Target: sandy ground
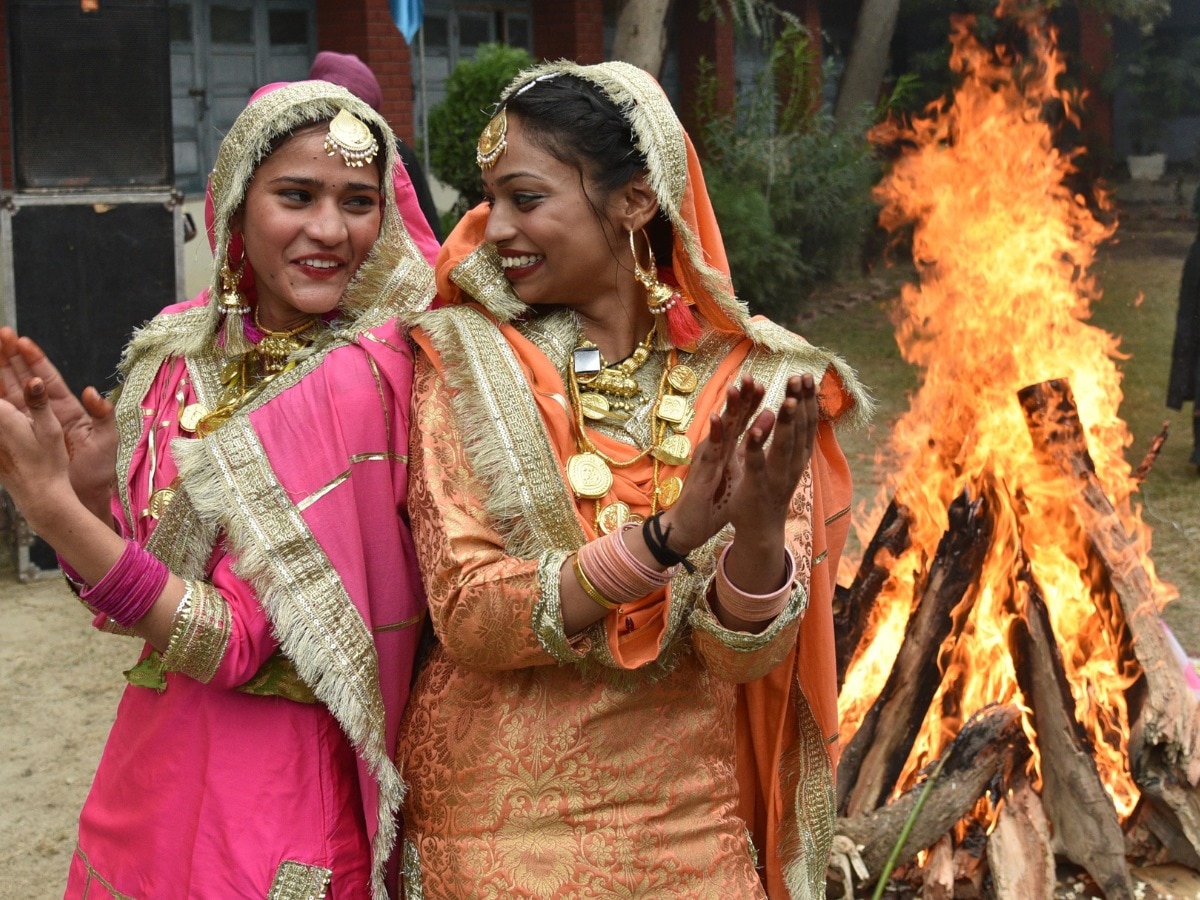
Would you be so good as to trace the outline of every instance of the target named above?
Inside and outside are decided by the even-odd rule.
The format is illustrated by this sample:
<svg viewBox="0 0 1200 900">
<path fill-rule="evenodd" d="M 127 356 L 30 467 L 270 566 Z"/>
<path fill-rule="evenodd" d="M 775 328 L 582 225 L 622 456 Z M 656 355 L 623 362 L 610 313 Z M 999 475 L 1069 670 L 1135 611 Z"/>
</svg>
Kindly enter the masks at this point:
<svg viewBox="0 0 1200 900">
<path fill-rule="evenodd" d="M 124 684 L 123 671 L 135 662 L 141 643 L 93 631 L 88 615 L 58 576 L 21 584 L 11 567 L 0 572 L 0 758 L 0 899 L 22 900 L 61 897 L 76 833 L 76 820 L 88 790 Z"/>
</svg>

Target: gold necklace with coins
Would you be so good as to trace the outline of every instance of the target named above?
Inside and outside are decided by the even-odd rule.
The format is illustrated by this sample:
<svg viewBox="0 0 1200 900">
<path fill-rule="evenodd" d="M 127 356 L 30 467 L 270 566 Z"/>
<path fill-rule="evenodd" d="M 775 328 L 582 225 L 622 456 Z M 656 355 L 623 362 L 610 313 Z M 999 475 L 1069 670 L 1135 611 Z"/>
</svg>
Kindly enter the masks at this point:
<svg viewBox="0 0 1200 900">
<path fill-rule="evenodd" d="M 217 407 L 211 411 L 204 410 L 199 404 L 193 404 L 184 409 L 180 418 L 180 426 L 202 438 L 213 432 L 277 376 L 295 365 L 292 354 L 310 345 L 315 336 L 307 334 L 317 323 L 317 316 L 311 316 L 292 328 L 282 331 L 272 331 L 260 324 L 256 307 L 254 323 L 262 333 L 261 339 L 246 353 L 225 363 L 220 377 L 223 387 Z"/>
<path fill-rule="evenodd" d="M 567 479 L 576 497 L 597 501 L 595 527 L 603 534 L 611 533 L 627 522 L 641 520 L 622 500 L 601 503 L 611 491 L 614 481 L 612 470 L 631 466 L 649 455 L 653 460 L 653 486 L 650 498 L 651 515 L 675 504 L 682 488 L 682 479 L 676 475 L 661 479 L 661 465 L 685 465 L 690 462 L 691 444 L 685 434 L 696 414 L 688 396 L 697 388 L 697 378 L 693 370 L 677 361 L 676 351 L 672 349 L 660 379 L 652 412 L 651 439 L 647 447 L 628 460 L 616 460 L 599 450 L 587 435 L 586 408 L 580 386 L 584 377 L 597 375 L 601 367 L 598 349 L 585 345 L 575 350 L 568 368 L 568 392 L 574 416 L 578 452 L 567 460 Z M 636 364 L 639 368 L 651 352 L 647 345 L 645 358 Z"/>
<path fill-rule="evenodd" d="M 607 364 L 595 344 L 585 340 L 576 350 L 573 359 L 579 366 L 573 370 L 581 387 L 580 400 L 584 416 L 594 421 L 609 419 L 624 421 L 640 405 L 642 389 L 634 377 L 650 357 L 655 333 L 652 329 L 628 358 L 614 365 Z"/>
</svg>

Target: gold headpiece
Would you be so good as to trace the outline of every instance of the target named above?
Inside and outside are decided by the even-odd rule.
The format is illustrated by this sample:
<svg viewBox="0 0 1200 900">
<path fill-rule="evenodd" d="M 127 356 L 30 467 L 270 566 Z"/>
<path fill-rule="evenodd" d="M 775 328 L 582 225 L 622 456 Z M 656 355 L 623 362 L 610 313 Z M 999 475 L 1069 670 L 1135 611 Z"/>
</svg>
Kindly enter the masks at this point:
<svg viewBox="0 0 1200 900">
<path fill-rule="evenodd" d="M 373 162 L 379 151 L 379 145 L 368 126 L 346 109 L 341 109 L 332 120 L 323 146 L 330 157 L 339 152 L 348 167 L 362 167 Z"/>
<path fill-rule="evenodd" d="M 488 169 L 492 167 L 507 148 L 506 136 L 507 128 L 507 121 L 505 108 L 501 107 L 484 128 L 478 140 L 476 160 L 481 169 Z"/>
</svg>

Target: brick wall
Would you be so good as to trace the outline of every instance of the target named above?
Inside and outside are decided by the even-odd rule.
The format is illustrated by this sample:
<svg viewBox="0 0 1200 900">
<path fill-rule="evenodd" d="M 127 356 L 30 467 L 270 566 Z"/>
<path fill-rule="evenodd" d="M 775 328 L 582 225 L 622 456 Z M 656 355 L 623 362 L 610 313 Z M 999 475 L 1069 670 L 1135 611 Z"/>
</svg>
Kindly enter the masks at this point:
<svg viewBox="0 0 1200 900">
<path fill-rule="evenodd" d="M 534 26 L 534 57 L 552 60 L 563 58 L 574 60 L 582 64 L 592 64 L 604 61 L 604 0 L 531 0 Z"/>
<path fill-rule="evenodd" d="M 9 78 L 7 27 L 7 3 L 0 2 L 0 55 L 0 188 L 11 189 L 14 183 L 11 125 L 11 107 L 10 100 L 11 94 Z"/>
<path fill-rule="evenodd" d="M 372 69 L 380 83 L 384 97 L 381 112 L 398 135 L 406 142 L 412 143 L 415 137 L 413 90 L 410 49 L 392 19 L 387 0 L 317 0 L 317 49 L 356 54 Z"/>
</svg>

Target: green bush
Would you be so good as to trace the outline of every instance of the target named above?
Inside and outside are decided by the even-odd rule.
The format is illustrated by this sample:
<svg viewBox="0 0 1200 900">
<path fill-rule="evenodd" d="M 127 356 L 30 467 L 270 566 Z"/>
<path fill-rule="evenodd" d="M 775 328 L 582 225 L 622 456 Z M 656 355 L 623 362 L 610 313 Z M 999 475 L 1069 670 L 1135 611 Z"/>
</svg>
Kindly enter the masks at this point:
<svg viewBox="0 0 1200 900">
<path fill-rule="evenodd" d="M 475 159 L 478 137 L 489 119 L 503 89 L 521 69 L 532 65 L 533 59 L 526 50 L 499 44 L 486 44 L 479 47 L 474 58 L 462 60 L 451 73 L 446 83 L 446 98 L 430 109 L 428 122 L 430 165 L 433 174 L 463 195 L 452 211 L 455 223 L 462 213 L 482 200 L 479 169 Z"/>
<path fill-rule="evenodd" d="M 870 193 L 881 172 L 866 135 L 868 111 L 855 126 L 835 129 L 831 113 L 820 104 L 814 55 L 803 29 L 789 25 L 773 43 L 765 70 L 734 116 L 714 114 L 710 102 L 716 91 L 710 72 L 701 72 L 702 100 L 696 119 L 706 123 L 698 137 L 706 178 L 725 244 L 737 293 L 757 312 L 788 325 L 802 310 L 805 301 L 819 285 L 834 279 L 847 263 L 858 259 L 878 211 Z"/>
</svg>

